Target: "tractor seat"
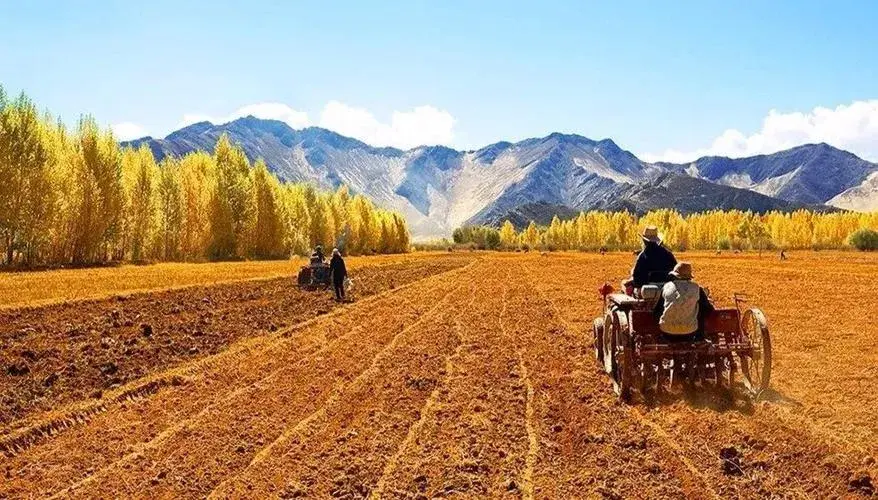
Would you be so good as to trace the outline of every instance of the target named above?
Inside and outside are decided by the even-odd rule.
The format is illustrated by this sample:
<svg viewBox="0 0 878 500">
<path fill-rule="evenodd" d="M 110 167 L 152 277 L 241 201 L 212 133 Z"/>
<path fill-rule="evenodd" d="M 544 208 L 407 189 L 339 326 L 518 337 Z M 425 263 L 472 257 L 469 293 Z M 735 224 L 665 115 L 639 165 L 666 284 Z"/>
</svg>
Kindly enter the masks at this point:
<svg viewBox="0 0 878 500">
<path fill-rule="evenodd" d="M 661 294 L 661 285 L 657 284 L 645 284 L 640 289 L 640 297 L 645 300 L 650 301 L 657 301 Z"/>
</svg>

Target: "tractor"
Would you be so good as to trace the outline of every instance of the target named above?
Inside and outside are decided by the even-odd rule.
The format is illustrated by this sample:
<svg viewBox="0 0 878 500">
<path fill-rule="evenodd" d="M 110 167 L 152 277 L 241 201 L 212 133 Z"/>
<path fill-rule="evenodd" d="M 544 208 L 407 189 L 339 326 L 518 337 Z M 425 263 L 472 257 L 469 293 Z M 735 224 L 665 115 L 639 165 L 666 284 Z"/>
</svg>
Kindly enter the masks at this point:
<svg viewBox="0 0 878 500">
<path fill-rule="evenodd" d="M 616 394 L 623 402 L 630 403 L 637 392 L 645 399 L 672 387 L 676 379 L 690 386 L 711 384 L 732 394 L 736 383 L 735 376 L 740 373 L 744 386 L 751 397 L 757 398 L 769 387 L 772 359 L 771 340 L 766 318 L 762 311 L 754 307 L 747 307 L 745 297 L 735 294 L 733 308 L 718 308 L 705 318 L 704 341 L 669 341 L 660 329 L 653 311 L 661 293 L 661 284 L 648 284 L 637 290 L 627 287 L 625 293 L 615 293 L 611 285 L 605 284 L 598 289 L 603 302 L 603 316 L 593 321 L 594 352 L 597 362 L 610 377 Z"/>
<path fill-rule="evenodd" d="M 309 264 L 301 267 L 297 277 L 297 281 L 299 288 L 307 290 L 325 290 L 329 288 L 330 284 L 330 274 L 329 265 L 324 262 L 312 262 Z"/>
</svg>

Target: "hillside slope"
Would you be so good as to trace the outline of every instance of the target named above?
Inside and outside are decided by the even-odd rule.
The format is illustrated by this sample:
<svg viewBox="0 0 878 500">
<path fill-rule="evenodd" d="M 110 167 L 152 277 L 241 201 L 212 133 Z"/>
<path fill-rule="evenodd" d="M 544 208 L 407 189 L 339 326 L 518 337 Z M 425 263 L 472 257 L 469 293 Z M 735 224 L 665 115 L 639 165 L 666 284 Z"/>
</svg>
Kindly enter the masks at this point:
<svg viewBox="0 0 878 500">
<path fill-rule="evenodd" d="M 159 159 L 167 155 L 179 156 L 194 150 L 212 150 L 222 133 L 241 145 L 251 161 L 261 157 L 282 180 L 313 183 L 326 189 L 345 184 L 355 192 L 365 194 L 380 205 L 401 212 L 407 217 L 415 237 L 447 236 L 456 227 L 469 222 L 497 224 L 509 217 L 517 222 L 531 216 L 540 221 L 586 209 L 627 209 L 639 212 L 652 208 L 673 207 L 687 212 L 717 208 L 736 208 L 760 211 L 792 209 L 808 205 L 818 205 L 832 200 L 840 206 L 868 206 L 875 197 L 867 187 L 840 197 L 842 193 L 862 185 L 878 166 L 824 144 L 803 146 L 775 154 L 741 159 L 706 157 L 689 164 L 646 163 L 608 139 L 597 141 L 574 134 L 555 133 L 514 143 L 499 142 L 474 151 L 460 151 L 442 146 L 424 146 L 405 151 L 390 147 L 379 148 L 316 126 L 296 131 L 283 122 L 246 117 L 218 125 L 203 121 L 178 130 L 161 140 L 148 137 L 125 143 L 134 147 L 145 143 Z"/>
</svg>

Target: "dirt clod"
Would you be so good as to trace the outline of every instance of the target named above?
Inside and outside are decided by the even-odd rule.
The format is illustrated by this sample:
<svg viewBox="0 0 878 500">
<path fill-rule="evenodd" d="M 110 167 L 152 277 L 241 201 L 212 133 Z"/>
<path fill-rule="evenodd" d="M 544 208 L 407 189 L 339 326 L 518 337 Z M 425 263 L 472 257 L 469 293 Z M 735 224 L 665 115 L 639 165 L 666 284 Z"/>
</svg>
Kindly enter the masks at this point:
<svg viewBox="0 0 878 500">
<path fill-rule="evenodd" d="M 20 376 L 27 375 L 30 371 L 29 367 L 26 363 L 20 362 L 10 364 L 7 368 L 7 373 L 12 376 Z"/>
<path fill-rule="evenodd" d="M 507 491 L 512 492 L 518 492 L 519 488 L 517 484 L 514 479 L 510 479 L 507 483 L 506 488 Z"/>
<path fill-rule="evenodd" d="M 720 451 L 721 466 L 724 473 L 728 475 L 739 475 L 743 473 L 742 462 L 742 456 L 739 450 L 733 446 L 725 446 Z"/>
<path fill-rule="evenodd" d="M 153 329 L 151 325 L 147 323 L 144 323 L 140 325 L 141 333 L 143 336 L 148 338 L 152 336 L 153 334 Z"/>
<path fill-rule="evenodd" d="M 114 362 L 109 362 L 101 365 L 100 367 L 100 371 L 103 375 L 107 376 L 115 374 L 118 372 L 118 367 Z"/>
<path fill-rule="evenodd" d="M 875 488 L 873 484 L 871 475 L 868 471 L 862 470 L 864 471 L 857 471 L 849 476 L 848 481 L 849 491 L 859 493 L 870 496 L 875 493 Z"/>
</svg>

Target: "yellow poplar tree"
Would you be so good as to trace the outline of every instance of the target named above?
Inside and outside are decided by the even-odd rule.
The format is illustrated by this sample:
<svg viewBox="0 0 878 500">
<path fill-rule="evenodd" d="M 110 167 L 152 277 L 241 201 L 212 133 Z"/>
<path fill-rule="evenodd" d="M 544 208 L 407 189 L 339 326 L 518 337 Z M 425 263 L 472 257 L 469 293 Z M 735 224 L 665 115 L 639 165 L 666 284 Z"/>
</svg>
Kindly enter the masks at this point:
<svg viewBox="0 0 878 500">
<path fill-rule="evenodd" d="M 517 235 L 514 227 L 512 223 L 507 219 L 503 224 L 500 231 L 500 239 L 502 248 L 506 249 L 510 249 L 515 248 L 517 240 Z"/>
</svg>

